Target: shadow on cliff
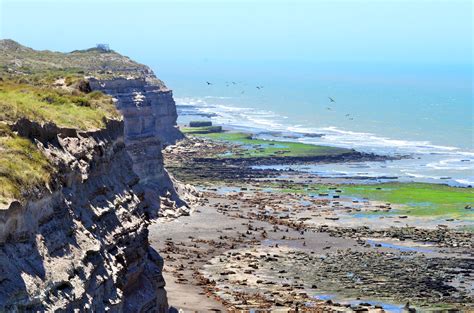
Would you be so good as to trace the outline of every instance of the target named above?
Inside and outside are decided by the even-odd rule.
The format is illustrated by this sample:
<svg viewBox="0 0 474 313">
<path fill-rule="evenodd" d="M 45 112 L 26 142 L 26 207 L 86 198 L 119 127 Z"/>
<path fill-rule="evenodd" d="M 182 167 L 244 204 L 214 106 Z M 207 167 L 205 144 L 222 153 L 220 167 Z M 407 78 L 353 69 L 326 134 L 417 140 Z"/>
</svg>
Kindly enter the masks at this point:
<svg viewBox="0 0 474 313">
<path fill-rule="evenodd" d="M 37 277 L 44 281 L 46 273 L 42 255 L 40 254 L 36 243 L 14 243 L 6 242 L 0 249 L 0 312 L 8 311 L 28 310 L 28 307 L 18 307 L 17 303 L 27 303 L 31 296 L 28 291 L 27 283 L 24 278 L 26 276 Z"/>
</svg>

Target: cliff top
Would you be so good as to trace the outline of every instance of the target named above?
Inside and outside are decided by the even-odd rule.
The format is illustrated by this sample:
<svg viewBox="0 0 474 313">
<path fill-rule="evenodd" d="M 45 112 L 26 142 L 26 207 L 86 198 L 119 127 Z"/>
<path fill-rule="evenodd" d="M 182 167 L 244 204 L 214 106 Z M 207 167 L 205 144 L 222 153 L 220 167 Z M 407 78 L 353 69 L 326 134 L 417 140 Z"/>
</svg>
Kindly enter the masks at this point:
<svg viewBox="0 0 474 313">
<path fill-rule="evenodd" d="M 109 79 L 117 77 L 121 77 L 142 78 L 155 81 L 154 83 L 164 88 L 165 86 L 163 82 L 155 77 L 152 70 L 147 66 L 136 62 L 112 50 L 104 49 L 100 47 L 83 50 L 77 50 L 67 53 L 58 52 L 46 50 L 41 51 L 26 47 L 10 39 L 4 39 L 0 41 L 0 75 L 18 76 L 19 75 L 42 75 L 59 77 L 60 76 L 91 76 L 101 79 Z"/>
<path fill-rule="evenodd" d="M 87 75 L 101 78 L 125 75 L 143 78 L 153 74 L 148 68 L 114 52 L 95 49 L 65 53 L 46 51 L 37 51 L 21 45 L 13 40 L 0 40 L 0 210 L 5 209 L 13 199 L 20 200 L 33 193 L 37 193 L 48 185 L 55 170 L 46 157 L 31 140 L 20 136 L 12 130 L 12 126 L 22 118 L 40 124 L 51 123 L 61 128 L 70 128 L 87 131 L 105 128 L 107 119 L 120 120 L 122 117 L 116 108 L 111 96 L 106 95 L 99 91 L 92 91 L 85 77 Z"/>
</svg>

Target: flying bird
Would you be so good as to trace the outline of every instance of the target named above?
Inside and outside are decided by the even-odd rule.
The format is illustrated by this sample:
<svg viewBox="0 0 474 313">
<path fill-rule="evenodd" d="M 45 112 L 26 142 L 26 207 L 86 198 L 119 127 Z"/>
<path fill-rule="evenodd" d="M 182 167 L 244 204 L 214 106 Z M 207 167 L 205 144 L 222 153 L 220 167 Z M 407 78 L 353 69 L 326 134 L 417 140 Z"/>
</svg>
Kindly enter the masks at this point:
<svg viewBox="0 0 474 313">
<path fill-rule="evenodd" d="M 213 84 L 208 81 L 206 81 L 207 85 L 211 85 Z"/>
<path fill-rule="evenodd" d="M 332 102 L 336 102 L 335 101 L 332 97 L 328 97 L 328 98 L 332 104 Z"/>
<path fill-rule="evenodd" d="M 261 89 L 263 89 L 263 86 L 256 86 L 256 88 L 260 90 Z"/>
</svg>

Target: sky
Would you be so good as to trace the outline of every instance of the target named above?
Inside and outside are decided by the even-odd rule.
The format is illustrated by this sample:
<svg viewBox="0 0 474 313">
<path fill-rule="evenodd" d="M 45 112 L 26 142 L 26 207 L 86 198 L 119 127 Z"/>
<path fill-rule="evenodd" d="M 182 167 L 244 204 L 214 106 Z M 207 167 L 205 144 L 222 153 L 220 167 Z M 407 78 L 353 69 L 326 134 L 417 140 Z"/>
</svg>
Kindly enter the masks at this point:
<svg viewBox="0 0 474 313">
<path fill-rule="evenodd" d="M 259 62 L 263 60 L 298 60 L 314 62 L 408 64 L 444 64 L 473 65 L 472 44 L 473 27 L 472 14 L 472 0 L 425 1 L 418 0 L 380 1 L 357 0 L 349 1 L 283 1 L 279 0 L 205 1 L 101 0 L 41 0 L 37 1 L 13 0 L 0 0 L 0 37 L 13 39 L 25 45 L 38 49 L 69 51 L 91 47 L 99 43 L 108 43 L 111 48 L 149 65 L 157 60 L 171 64 L 207 60 Z"/>
</svg>

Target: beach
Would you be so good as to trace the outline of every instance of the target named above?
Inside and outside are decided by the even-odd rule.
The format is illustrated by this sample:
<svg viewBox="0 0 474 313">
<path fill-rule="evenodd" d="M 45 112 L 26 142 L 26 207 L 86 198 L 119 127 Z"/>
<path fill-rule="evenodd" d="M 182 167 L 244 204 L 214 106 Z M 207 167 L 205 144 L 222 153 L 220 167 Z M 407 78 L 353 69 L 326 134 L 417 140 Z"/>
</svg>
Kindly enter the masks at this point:
<svg viewBox="0 0 474 313">
<path fill-rule="evenodd" d="M 223 311 L 327 312 L 384 312 L 437 309 L 469 310 L 473 304 L 472 278 L 470 274 L 474 265 L 472 233 L 473 215 L 469 205 L 473 198 L 472 189 L 419 183 L 376 182 L 359 177 L 325 177 L 305 171 L 276 169 L 260 164 L 284 163 L 290 166 L 328 166 L 363 160 L 385 163 L 393 160 L 374 154 L 358 154 L 351 150 L 325 150 L 296 146 L 286 147 L 284 142 L 243 139 L 234 132 L 204 134 L 182 127 L 188 138 L 164 150 L 166 168 L 179 180 L 184 180 L 196 188 L 199 195 L 188 216 L 169 215 L 150 226 L 151 245 L 161 252 L 166 261 L 164 269 L 170 305 L 186 312 L 218 310 Z M 436 210 L 436 202 L 426 208 L 401 201 L 406 190 L 415 190 L 421 196 L 428 191 L 451 195 L 453 210 Z M 389 202 L 383 196 L 399 194 L 398 204 Z M 467 204 L 460 207 L 456 201 Z M 426 201 L 421 198 L 411 201 Z"/>
</svg>

